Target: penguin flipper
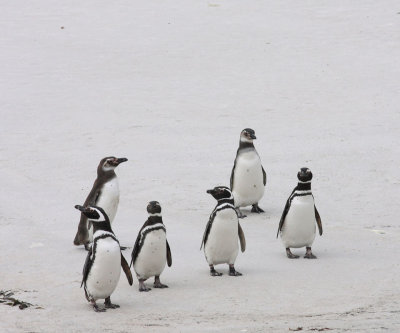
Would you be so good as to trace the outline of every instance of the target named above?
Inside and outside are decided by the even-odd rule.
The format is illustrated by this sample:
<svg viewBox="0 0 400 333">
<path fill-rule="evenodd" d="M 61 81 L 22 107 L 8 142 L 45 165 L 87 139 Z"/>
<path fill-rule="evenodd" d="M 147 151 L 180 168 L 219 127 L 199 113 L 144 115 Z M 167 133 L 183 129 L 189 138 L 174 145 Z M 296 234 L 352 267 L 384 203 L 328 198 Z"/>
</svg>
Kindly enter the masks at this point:
<svg viewBox="0 0 400 333">
<path fill-rule="evenodd" d="M 233 190 L 234 180 L 234 173 L 236 165 L 236 157 L 234 163 L 232 170 L 230 180 L 230 189 Z"/>
<path fill-rule="evenodd" d="M 206 227 L 205 232 L 204 232 L 202 241 L 200 249 L 201 250 L 203 246 L 205 246 L 206 243 L 208 238 L 209 233 L 211 229 L 212 224 L 216 214 L 216 212 L 213 212 L 210 217 Z"/>
<path fill-rule="evenodd" d="M 129 266 L 121 251 L 121 267 L 122 267 L 125 274 L 128 280 L 129 285 L 132 285 L 133 283 L 133 279 L 131 271 Z"/>
<path fill-rule="evenodd" d="M 287 200 L 284 210 L 281 217 L 276 237 L 278 238 L 279 234 L 279 233 L 282 229 L 286 216 L 289 211 L 291 203 L 293 193 L 297 190 L 297 185 L 293 190 L 291 194 Z"/>
<path fill-rule="evenodd" d="M 129 268 L 130 267 L 133 265 L 134 265 L 136 259 L 140 251 L 140 245 L 141 231 L 139 231 L 139 233 L 135 242 L 135 244 L 132 251 L 131 258 L 132 258 L 131 261 Z"/>
<path fill-rule="evenodd" d="M 241 252 L 244 252 L 246 248 L 246 245 L 245 236 L 240 224 L 239 222 L 238 224 L 238 232 L 241 248 Z"/>
<path fill-rule="evenodd" d="M 168 241 L 166 241 L 167 255 L 167 261 L 168 267 L 171 267 L 172 263 L 172 257 L 171 252 Z"/>
<path fill-rule="evenodd" d="M 262 166 L 263 180 L 264 187 L 266 185 L 267 181 L 267 176 L 265 171 L 263 167 Z"/>
<path fill-rule="evenodd" d="M 92 261 L 91 257 L 93 249 L 92 250 L 92 246 L 88 251 L 88 252 L 83 269 L 83 276 L 81 284 L 81 288 L 86 281 L 90 271 L 90 269 L 92 265 Z"/>
<path fill-rule="evenodd" d="M 319 214 L 315 205 L 314 206 L 315 212 L 315 216 L 319 231 L 320 237 L 323 233 L 322 222 Z"/>
</svg>

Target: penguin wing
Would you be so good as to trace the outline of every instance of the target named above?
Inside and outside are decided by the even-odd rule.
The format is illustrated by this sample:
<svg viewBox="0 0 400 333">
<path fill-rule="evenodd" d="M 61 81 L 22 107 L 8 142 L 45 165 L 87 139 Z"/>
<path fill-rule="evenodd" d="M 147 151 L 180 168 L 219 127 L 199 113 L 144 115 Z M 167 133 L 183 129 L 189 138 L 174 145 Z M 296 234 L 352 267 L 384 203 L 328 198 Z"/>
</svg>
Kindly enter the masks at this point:
<svg viewBox="0 0 400 333">
<path fill-rule="evenodd" d="M 130 267 L 134 264 L 137 257 L 140 251 L 140 245 L 141 231 L 139 231 L 139 233 L 135 242 L 135 244 L 132 251 L 131 258 L 132 258 L 131 260 Z"/>
<path fill-rule="evenodd" d="M 232 170 L 230 180 L 230 187 L 231 191 L 233 189 L 234 181 L 234 173 L 236 165 L 236 157 L 234 163 Z"/>
<path fill-rule="evenodd" d="M 167 255 L 167 261 L 168 267 L 171 267 L 172 263 L 172 257 L 170 247 L 168 241 L 166 241 Z"/>
<path fill-rule="evenodd" d="M 241 252 L 244 252 L 246 248 L 246 245 L 245 236 L 240 224 L 239 222 L 238 224 L 238 232 L 241 248 Z"/>
<path fill-rule="evenodd" d="M 83 269 L 83 276 L 81 284 L 81 288 L 86 281 L 88 276 L 93 262 L 91 257 L 92 253 L 92 248 L 90 248 L 87 255 Z"/>
<path fill-rule="evenodd" d="M 315 216 L 319 231 L 320 236 L 321 236 L 323 232 L 322 223 L 320 216 L 317 209 L 315 205 L 314 206 L 315 212 Z"/>
<path fill-rule="evenodd" d="M 293 193 L 297 190 L 297 185 L 293 190 L 291 194 L 287 200 L 284 210 L 281 217 L 277 233 L 277 239 L 278 237 L 279 233 L 282 229 L 286 216 L 289 211 L 291 203 Z"/>
<path fill-rule="evenodd" d="M 125 274 L 128 280 L 129 285 L 132 285 L 133 283 L 133 279 L 131 271 L 129 266 L 121 251 L 121 267 L 122 267 Z"/>
<path fill-rule="evenodd" d="M 201 250 L 204 244 L 204 247 L 206 243 L 208 238 L 209 233 L 211 229 L 212 224 L 216 214 L 215 210 L 211 215 L 207 224 L 203 237 L 200 249 Z"/>
<path fill-rule="evenodd" d="M 262 166 L 263 180 L 264 187 L 266 185 L 267 181 L 267 176 L 265 171 L 263 167 Z"/>
</svg>

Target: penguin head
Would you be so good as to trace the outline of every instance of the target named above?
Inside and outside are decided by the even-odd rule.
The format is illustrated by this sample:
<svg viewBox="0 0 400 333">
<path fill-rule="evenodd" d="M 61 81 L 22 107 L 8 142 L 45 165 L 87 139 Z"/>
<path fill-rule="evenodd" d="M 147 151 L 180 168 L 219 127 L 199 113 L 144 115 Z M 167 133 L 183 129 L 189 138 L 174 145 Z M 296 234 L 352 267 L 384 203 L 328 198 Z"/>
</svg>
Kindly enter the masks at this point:
<svg viewBox="0 0 400 333">
<path fill-rule="evenodd" d="M 302 168 L 301 168 L 297 175 L 298 180 L 301 182 L 311 182 L 313 175 L 310 169 L 305 167 L 304 167 Z"/>
<path fill-rule="evenodd" d="M 246 129 L 242 130 L 240 137 L 240 141 L 243 142 L 252 142 L 255 138 L 256 140 L 255 131 L 253 129 L 249 128 L 244 128 Z"/>
<path fill-rule="evenodd" d="M 85 207 L 80 205 L 75 205 L 75 208 L 81 211 L 90 221 L 95 223 L 98 222 L 102 222 L 107 221 L 109 220 L 107 215 L 102 208 L 95 206 L 90 206 L 90 205 Z"/>
<path fill-rule="evenodd" d="M 111 157 L 106 157 L 101 160 L 98 167 L 98 172 L 102 171 L 105 172 L 114 170 L 118 165 L 124 162 L 128 161 L 128 159 L 126 158 L 117 158 L 113 156 L 109 156 Z"/>
<path fill-rule="evenodd" d="M 161 214 L 161 207 L 159 203 L 160 202 L 154 201 L 150 201 L 147 206 L 147 211 L 150 215 Z"/>
<path fill-rule="evenodd" d="M 207 193 L 211 194 L 216 200 L 233 199 L 233 196 L 231 191 L 228 187 L 222 186 L 219 186 L 215 187 L 213 189 L 207 190 Z"/>
</svg>

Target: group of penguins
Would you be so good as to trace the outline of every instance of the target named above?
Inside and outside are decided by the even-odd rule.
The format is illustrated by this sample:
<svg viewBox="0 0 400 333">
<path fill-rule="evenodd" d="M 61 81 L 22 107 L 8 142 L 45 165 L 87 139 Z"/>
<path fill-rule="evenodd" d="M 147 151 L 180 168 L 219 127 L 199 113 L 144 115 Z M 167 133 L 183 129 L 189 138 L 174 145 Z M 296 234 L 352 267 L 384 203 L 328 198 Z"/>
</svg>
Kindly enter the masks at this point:
<svg viewBox="0 0 400 333">
<path fill-rule="evenodd" d="M 86 298 L 96 312 L 102 312 L 109 308 L 116 308 L 120 306 L 111 303 L 110 297 L 118 283 L 122 267 L 131 286 L 133 281 L 131 270 L 132 265 L 139 282 L 139 291 L 150 291 L 144 282 L 154 276 L 154 288 L 167 288 L 168 286 L 161 283 L 160 276 L 166 265 L 172 266 L 171 251 L 166 236 L 166 229 L 162 220 L 160 203 L 156 201 L 149 202 L 147 209 L 149 216 L 139 232 L 132 252 L 130 266 L 123 256 L 119 242 L 112 230 L 111 225 L 117 211 L 119 200 L 119 191 L 118 180 L 114 171 L 119 164 L 126 162 L 127 158 L 106 157 L 101 160 L 97 169 L 97 178 L 83 206 L 79 205 L 74 206 L 82 213 L 74 241 L 74 245 L 84 245 L 88 253 L 84 266 L 82 284 Z M 211 276 L 219 276 L 223 274 L 215 270 L 214 265 L 229 264 L 229 276 L 239 276 L 243 274 L 235 270 L 234 264 L 240 248 L 244 253 L 246 245 L 245 237 L 238 219 L 245 217 L 240 210 L 241 207 L 252 206 L 251 212 L 258 213 L 265 212 L 257 205 L 264 194 L 267 177 L 253 142 L 256 138 L 254 130 L 247 128 L 240 133 L 240 141 L 230 179 L 230 187 L 218 186 L 207 191 L 217 200 L 217 204 L 211 214 L 204 233 L 200 249 L 204 248 L 205 257 L 209 266 Z M 312 172 L 307 168 L 301 168 L 297 175 L 298 183 L 287 200 L 278 228 L 277 237 L 280 233 L 288 258 L 293 259 L 300 257 L 291 252 L 291 248 L 307 247 L 304 258 L 313 259 L 317 258 L 310 249 L 316 234 L 316 224 L 322 236 L 322 225 L 320 216 L 315 206 L 311 188 Z M 105 308 L 100 308 L 95 302 L 100 299 L 105 299 Z"/>
</svg>

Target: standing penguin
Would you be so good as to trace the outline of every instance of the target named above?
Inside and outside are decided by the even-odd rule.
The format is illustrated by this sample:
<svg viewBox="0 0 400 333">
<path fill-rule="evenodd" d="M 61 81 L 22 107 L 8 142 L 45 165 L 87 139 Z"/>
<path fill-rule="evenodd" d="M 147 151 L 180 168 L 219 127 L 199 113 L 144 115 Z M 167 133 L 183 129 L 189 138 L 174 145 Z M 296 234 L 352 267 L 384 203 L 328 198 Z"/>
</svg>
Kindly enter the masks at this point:
<svg viewBox="0 0 400 333">
<path fill-rule="evenodd" d="M 239 217 L 242 218 L 246 216 L 240 212 L 240 207 L 252 206 L 251 212 L 260 213 L 264 212 L 258 205 L 259 200 L 263 197 L 267 178 L 266 173 L 261 164 L 261 160 L 254 146 L 253 141 L 256 138 L 254 130 L 247 128 L 241 132 L 239 146 L 232 171 L 230 181 L 230 187 L 232 191 L 235 203 L 235 207 L 238 209 Z"/>
<path fill-rule="evenodd" d="M 97 178 L 94 183 L 92 188 L 84 203 L 85 207 L 90 205 L 102 207 L 106 213 L 111 224 L 116 214 L 119 202 L 119 186 L 118 179 L 114 171 L 114 170 L 119 164 L 127 161 L 127 158 L 105 157 L 100 162 L 97 169 Z M 87 218 L 85 214 L 81 213 L 81 216 L 74 242 L 75 245 L 84 245 L 87 250 L 89 243 L 93 241 L 93 229 L 89 233 L 90 226 Z"/>
<path fill-rule="evenodd" d="M 321 219 L 314 202 L 314 198 L 311 191 L 311 186 L 312 172 L 307 168 L 301 168 L 297 176 L 299 181 L 297 186 L 295 187 L 287 201 L 279 224 L 277 235 L 278 236 L 281 231 L 281 238 L 286 249 L 287 257 L 291 259 L 299 258 L 300 257 L 291 253 L 290 248 L 297 248 L 306 247 L 306 253 L 304 258 L 312 259 L 316 259 L 316 256 L 312 254 L 311 247 L 316 235 L 316 223 L 318 226 L 320 236 L 323 232 Z"/>
<path fill-rule="evenodd" d="M 84 285 L 86 299 L 92 304 L 93 308 L 96 312 L 104 312 L 108 308 L 117 308 L 120 306 L 112 303 L 110 297 L 118 284 L 122 267 L 127 277 L 129 284 L 132 285 L 133 281 L 132 275 L 130 270 L 128 264 L 122 254 L 119 242 L 112 231 L 110 222 L 108 216 L 102 208 L 94 206 L 84 206 L 76 205 L 75 208 L 81 211 L 93 225 L 94 233 L 93 245 L 89 251 L 83 269 L 83 277 L 81 287 Z M 99 299 L 105 299 L 105 308 L 99 308 L 95 302 Z"/>
<path fill-rule="evenodd" d="M 164 269 L 166 262 L 170 268 L 172 261 L 171 251 L 166 236 L 166 229 L 163 223 L 161 213 L 161 207 L 158 201 L 150 201 L 147 207 L 147 212 L 149 213 L 149 217 L 140 230 L 135 243 L 132 253 L 132 257 L 131 266 L 133 263 L 133 266 L 139 281 L 139 291 L 148 291 L 152 289 L 145 286 L 144 281 L 153 276 L 155 277 L 154 284 L 153 283 L 154 288 L 168 288 L 168 286 L 161 283 L 160 280 L 160 276 Z"/>
<path fill-rule="evenodd" d="M 215 270 L 214 265 L 225 263 L 229 265 L 229 276 L 241 276 L 242 274 L 235 270 L 234 265 L 239 250 L 238 241 L 239 237 L 242 252 L 244 252 L 246 246 L 244 233 L 240 225 L 234 203 L 234 199 L 231 191 L 228 187 L 222 186 L 218 186 L 206 192 L 210 194 L 218 201 L 216 206 L 211 214 L 204 233 L 202 243 L 200 249 L 204 246 L 204 250 L 205 256 L 210 268 L 210 276 L 219 276 L 223 275 Z"/>
</svg>

